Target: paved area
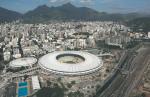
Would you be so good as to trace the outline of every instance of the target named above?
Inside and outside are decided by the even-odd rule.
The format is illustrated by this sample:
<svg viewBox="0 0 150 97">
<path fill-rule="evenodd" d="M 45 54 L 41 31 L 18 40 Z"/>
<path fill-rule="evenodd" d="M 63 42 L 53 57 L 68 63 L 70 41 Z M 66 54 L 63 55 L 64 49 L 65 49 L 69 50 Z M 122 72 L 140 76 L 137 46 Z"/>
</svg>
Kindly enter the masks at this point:
<svg viewBox="0 0 150 97">
<path fill-rule="evenodd" d="M 123 64 L 120 69 L 116 72 L 116 75 L 112 78 L 110 83 L 107 84 L 109 85 L 106 85 L 103 91 L 99 91 L 99 95 L 98 93 L 95 97 L 129 97 L 129 95 L 132 90 L 138 83 L 140 79 L 143 75 L 144 71 L 146 68 L 150 63 L 149 58 L 150 60 L 150 48 L 147 48 L 139 51 L 136 55 L 134 51 L 130 51 L 126 53 L 128 53 L 128 55 L 123 63 Z"/>
</svg>

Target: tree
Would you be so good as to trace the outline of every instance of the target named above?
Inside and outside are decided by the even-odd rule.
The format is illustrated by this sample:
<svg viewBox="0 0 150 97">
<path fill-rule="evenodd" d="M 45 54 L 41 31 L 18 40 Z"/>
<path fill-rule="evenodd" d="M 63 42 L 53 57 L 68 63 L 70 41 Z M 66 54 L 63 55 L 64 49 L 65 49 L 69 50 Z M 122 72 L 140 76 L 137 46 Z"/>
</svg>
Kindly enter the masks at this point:
<svg viewBox="0 0 150 97">
<path fill-rule="evenodd" d="M 76 84 L 76 81 L 71 81 L 72 86 L 73 85 Z"/>
<path fill-rule="evenodd" d="M 75 91 L 77 92 L 70 92 L 68 95 L 68 97 L 84 97 L 84 94 L 79 91 Z"/>
</svg>

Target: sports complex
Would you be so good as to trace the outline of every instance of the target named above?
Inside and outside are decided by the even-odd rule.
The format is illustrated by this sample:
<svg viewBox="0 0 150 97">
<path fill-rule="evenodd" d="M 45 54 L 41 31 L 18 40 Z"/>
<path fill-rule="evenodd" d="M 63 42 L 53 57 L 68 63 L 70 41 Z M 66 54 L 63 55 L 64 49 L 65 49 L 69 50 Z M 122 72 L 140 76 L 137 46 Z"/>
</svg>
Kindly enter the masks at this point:
<svg viewBox="0 0 150 97">
<path fill-rule="evenodd" d="M 32 67 L 37 61 L 37 59 L 33 57 L 26 57 L 17 59 L 14 60 L 9 63 L 9 67 L 15 69 L 23 67 Z"/>
<path fill-rule="evenodd" d="M 42 56 L 38 59 L 37 59 L 33 57 L 29 57 L 19 58 L 14 60 L 9 63 L 9 67 L 14 69 L 18 69 L 22 67 L 25 67 L 25 69 L 16 73 L 12 74 L 12 77 L 17 80 L 18 80 L 16 83 L 16 91 L 17 97 L 25 97 L 32 94 L 35 91 L 37 91 L 42 88 L 41 87 L 47 83 L 47 81 L 51 81 L 53 83 L 57 82 L 60 78 L 61 80 L 61 82 L 68 88 L 69 88 L 68 83 L 70 86 L 72 82 L 75 82 L 75 87 L 78 88 L 81 86 L 81 87 L 85 87 L 87 83 L 86 82 L 87 80 L 90 84 L 94 81 L 93 80 L 96 82 L 98 80 L 105 80 L 106 76 L 106 69 L 109 64 L 107 65 L 103 57 L 103 60 L 102 57 L 99 57 L 91 53 L 84 51 L 55 51 L 50 53 L 49 53 Z"/>
<path fill-rule="evenodd" d="M 55 51 L 57 52 L 53 52 L 45 55 L 39 59 L 38 64 L 43 71 L 47 73 L 52 73 L 64 75 L 83 75 L 88 74 L 100 69 L 102 67 L 103 63 L 102 59 L 92 54 L 87 52 L 77 51 Z"/>
</svg>

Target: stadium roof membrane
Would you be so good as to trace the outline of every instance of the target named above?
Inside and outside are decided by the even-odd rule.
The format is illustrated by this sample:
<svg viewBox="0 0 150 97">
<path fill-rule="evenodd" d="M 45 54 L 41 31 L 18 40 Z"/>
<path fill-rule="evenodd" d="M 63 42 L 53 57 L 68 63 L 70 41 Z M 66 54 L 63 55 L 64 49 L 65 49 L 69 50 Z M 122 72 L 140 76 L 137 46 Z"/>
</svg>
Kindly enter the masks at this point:
<svg viewBox="0 0 150 97">
<path fill-rule="evenodd" d="M 14 60 L 9 63 L 9 66 L 13 68 L 25 67 L 29 67 L 30 65 L 30 67 L 37 62 L 37 59 L 33 57 L 24 57 L 26 58 L 21 58 Z"/>
<path fill-rule="evenodd" d="M 46 71 L 59 74 L 68 75 L 82 75 L 90 73 L 95 71 L 101 68 L 103 64 L 103 62 L 101 58 L 99 58 L 96 56 L 92 54 L 87 52 L 77 51 L 55 51 L 57 52 L 53 52 L 43 56 L 43 57 L 40 58 L 38 63 L 42 69 L 46 70 Z"/>
</svg>

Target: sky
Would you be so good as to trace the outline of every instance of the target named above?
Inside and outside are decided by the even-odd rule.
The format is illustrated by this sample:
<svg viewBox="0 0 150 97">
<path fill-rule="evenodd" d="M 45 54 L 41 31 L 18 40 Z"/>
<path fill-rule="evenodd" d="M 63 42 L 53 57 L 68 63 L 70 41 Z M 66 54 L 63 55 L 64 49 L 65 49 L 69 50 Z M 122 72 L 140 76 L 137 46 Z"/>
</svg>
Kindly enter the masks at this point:
<svg viewBox="0 0 150 97">
<path fill-rule="evenodd" d="M 32 10 L 36 8 L 38 6 L 46 4 L 47 5 L 50 7 L 53 6 L 59 6 L 68 2 L 69 2 L 78 7 L 84 6 L 87 7 L 94 9 L 100 12 L 117 13 L 129 13 L 133 12 L 146 13 L 150 13 L 150 0 L 0 0 L 0 7 L 6 8 L 12 10 L 22 13 L 24 13 L 30 10 Z"/>
</svg>

